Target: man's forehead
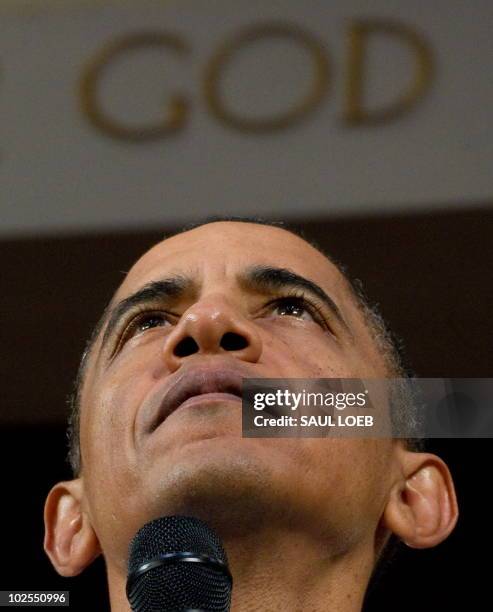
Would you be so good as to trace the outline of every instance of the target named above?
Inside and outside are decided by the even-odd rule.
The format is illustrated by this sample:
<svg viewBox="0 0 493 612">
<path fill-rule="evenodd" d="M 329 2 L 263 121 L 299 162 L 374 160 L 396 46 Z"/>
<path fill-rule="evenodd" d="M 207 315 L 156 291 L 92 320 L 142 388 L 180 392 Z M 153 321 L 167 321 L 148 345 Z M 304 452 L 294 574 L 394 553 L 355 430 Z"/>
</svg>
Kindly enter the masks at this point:
<svg viewBox="0 0 493 612">
<path fill-rule="evenodd" d="M 249 266 L 262 264 L 287 268 L 332 288 L 344 282 L 343 276 L 337 268 L 326 256 L 300 237 L 282 228 L 243 222 L 215 222 L 175 235 L 156 244 L 140 257 L 130 270 L 114 296 L 113 301 L 119 300 L 149 282 L 171 274 L 191 274 L 199 276 L 211 270 L 224 274 L 230 273 L 234 276 Z"/>
</svg>

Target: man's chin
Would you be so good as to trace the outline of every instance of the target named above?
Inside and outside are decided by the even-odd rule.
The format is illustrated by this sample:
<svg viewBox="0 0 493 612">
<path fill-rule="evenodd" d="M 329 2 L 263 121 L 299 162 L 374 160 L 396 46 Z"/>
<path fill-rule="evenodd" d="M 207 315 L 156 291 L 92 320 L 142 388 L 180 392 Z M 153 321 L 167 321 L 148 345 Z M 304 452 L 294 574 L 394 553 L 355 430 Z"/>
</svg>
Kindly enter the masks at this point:
<svg viewBox="0 0 493 612">
<path fill-rule="evenodd" d="M 282 506 L 285 512 L 286 499 L 282 499 L 281 491 L 286 490 L 285 486 L 279 486 L 272 467 L 267 460 L 266 449 L 259 449 L 259 441 L 224 436 L 220 437 L 197 440 L 153 465 L 147 474 L 146 490 L 153 506 L 152 512 L 155 516 L 178 514 L 195 516 L 207 522 L 223 535 L 240 535 L 253 527 L 259 529 L 266 520 L 272 521 Z"/>
</svg>

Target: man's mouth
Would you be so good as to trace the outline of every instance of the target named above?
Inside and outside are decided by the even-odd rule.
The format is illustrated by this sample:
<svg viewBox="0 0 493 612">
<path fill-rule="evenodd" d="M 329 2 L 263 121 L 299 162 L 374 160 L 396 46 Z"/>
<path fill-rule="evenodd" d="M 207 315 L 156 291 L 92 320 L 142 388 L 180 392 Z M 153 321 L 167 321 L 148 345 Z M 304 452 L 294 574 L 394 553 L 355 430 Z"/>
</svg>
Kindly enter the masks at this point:
<svg viewBox="0 0 493 612">
<path fill-rule="evenodd" d="M 184 407 L 190 407 L 196 404 L 217 401 L 241 401 L 242 395 L 242 374 L 232 369 L 212 368 L 189 369 L 167 390 L 157 411 L 151 427 L 151 431 L 155 430 L 162 423 L 175 411 Z"/>
<path fill-rule="evenodd" d="M 179 405 L 174 411 L 180 410 L 186 407 L 190 407 L 197 404 L 201 404 L 209 402 L 228 401 L 241 401 L 241 397 L 237 395 L 231 393 L 217 392 L 212 393 L 202 393 L 197 395 L 193 395 Z"/>
</svg>

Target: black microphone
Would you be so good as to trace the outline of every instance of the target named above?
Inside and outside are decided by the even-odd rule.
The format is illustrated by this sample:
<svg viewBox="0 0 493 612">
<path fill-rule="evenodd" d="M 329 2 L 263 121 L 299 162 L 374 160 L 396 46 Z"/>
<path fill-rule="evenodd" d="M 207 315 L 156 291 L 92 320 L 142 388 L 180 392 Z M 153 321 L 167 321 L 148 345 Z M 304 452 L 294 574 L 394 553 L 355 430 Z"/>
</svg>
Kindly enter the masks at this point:
<svg viewBox="0 0 493 612">
<path fill-rule="evenodd" d="M 229 612 L 231 600 L 232 578 L 228 567 L 227 558 L 218 535 L 204 522 L 194 517 L 178 516 L 169 516 L 154 520 L 146 524 L 137 532 L 130 545 L 127 585 L 126 592 L 133 612 Z"/>
</svg>

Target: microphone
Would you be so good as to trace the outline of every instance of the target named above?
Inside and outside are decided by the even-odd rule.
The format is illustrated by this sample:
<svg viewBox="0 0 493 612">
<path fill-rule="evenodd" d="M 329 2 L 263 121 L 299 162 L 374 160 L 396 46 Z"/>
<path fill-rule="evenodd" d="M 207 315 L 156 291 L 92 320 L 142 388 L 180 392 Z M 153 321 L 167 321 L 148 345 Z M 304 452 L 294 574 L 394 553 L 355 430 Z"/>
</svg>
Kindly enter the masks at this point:
<svg viewBox="0 0 493 612">
<path fill-rule="evenodd" d="M 130 547 L 126 593 L 133 612 L 203 612 L 229 612 L 231 599 L 232 577 L 229 571 L 226 555 L 219 537 L 206 523 L 194 517 L 178 516 L 168 516 L 151 521 L 142 527 L 133 538 Z"/>
</svg>

